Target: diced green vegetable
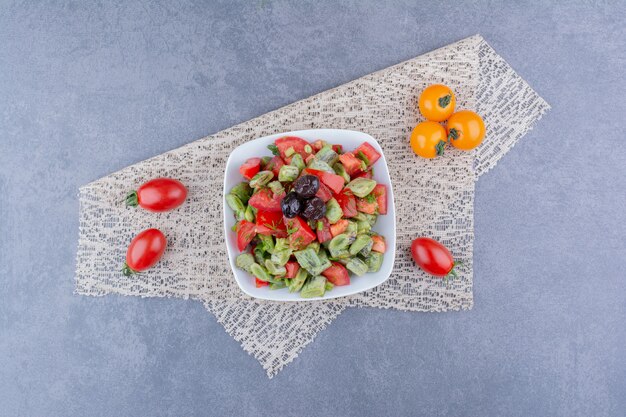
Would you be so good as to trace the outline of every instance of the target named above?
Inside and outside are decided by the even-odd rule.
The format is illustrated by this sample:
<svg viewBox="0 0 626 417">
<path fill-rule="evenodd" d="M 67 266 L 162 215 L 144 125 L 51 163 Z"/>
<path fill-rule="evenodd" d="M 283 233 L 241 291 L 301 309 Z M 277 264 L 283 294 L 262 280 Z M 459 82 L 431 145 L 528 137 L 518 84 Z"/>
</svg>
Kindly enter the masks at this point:
<svg viewBox="0 0 626 417">
<path fill-rule="evenodd" d="M 275 276 L 284 276 L 286 273 L 286 269 L 285 267 L 280 265 L 276 265 L 269 259 L 268 258 L 265 262 L 265 266 L 269 273 Z"/>
<path fill-rule="evenodd" d="M 350 220 L 348 222 L 348 226 L 345 232 L 344 233 L 354 238 L 357 236 L 358 230 L 358 224 L 356 221 Z"/>
<path fill-rule="evenodd" d="M 361 276 L 368 272 L 368 265 L 360 259 L 355 257 L 355 258 L 350 259 L 350 261 L 346 264 L 346 268 L 350 271 L 359 276 Z"/>
<path fill-rule="evenodd" d="M 268 156 L 265 156 L 261 158 L 261 168 L 265 167 L 270 162 L 272 158 Z"/>
<path fill-rule="evenodd" d="M 312 276 L 318 275 L 332 265 L 326 258 L 325 262 L 319 258 L 316 252 L 313 249 L 307 248 L 301 251 L 293 252 L 300 266 L 308 271 Z"/>
<path fill-rule="evenodd" d="M 313 151 L 311 146 L 307 144 L 306 146 L 305 144 L 304 150 L 306 153 L 311 154 L 312 152 Z"/>
<path fill-rule="evenodd" d="M 382 253 L 376 252 L 371 252 L 367 258 L 366 259 L 366 263 L 368 267 L 368 272 L 378 272 L 382 264 L 384 256 Z"/>
<path fill-rule="evenodd" d="M 330 242 L 328 249 L 332 257 L 337 258 L 345 250 L 347 250 L 352 242 L 352 240 L 349 235 L 345 234 L 340 234 L 334 237 Z"/>
<path fill-rule="evenodd" d="M 268 183 L 268 186 L 273 193 L 277 195 L 282 193 L 283 191 L 284 193 L 284 188 L 280 181 L 270 181 L 272 182 Z"/>
<path fill-rule="evenodd" d="M 276 238 L 275 246 L 275 250 L 277 251 L 281 251 L 290 249 L 289 243 L 287 238 Z"/>
<path fill-rule="evenodd" d="M 279 279 L 281 280 L 276 280 L 275 282 L 271 282 L 269 286 L 270 290 L 275 290 L 285 288 L 287 285 L 284 279 Z"/>
<path fill-rule="evenodd" d="M 315 158 L 318 161 L 324 162 L 331 166 L 337 162 L 339 157 L 337 153 L 329 146 L 327 145 L 323 147 L 316 153 Z"/>
<path fill-rule="evenodd" d="M 280 251 L 274 250 L 274 252 L 271 256 L 271 258 L 270 258 L 272 262 L 278 265 L 284 265 L 288 262 L 290 257 L 292 253 L 292 249 L 286 249 Z"/>
<path fill-rule="evenodd" d="M 335 172 L 331 166 L 327 163 L 323 161 L 313 159 L 309 162 L 308 167 L 312 169 L 328 172 L 334 174 Z"/>
<path fill-rule="evenodd" d="M 245 182 L 241 182 L 235 186 L 230 190 L 230 194 L 234 195 L 239 198 L 239 199 L 243 204 L 247 204 L 249 199 L 252 194 L 252 190 L 249 185 L 249 184 Z"/>
<path fill-rule="evenodd" d="M 260 265 L 256 263 L 254 263 L 250 265 L 249 270 L 250 273 L 260 280 L 268 282 L 272 281 L 272 277 L 266 269 Z"/>
<path fill-rule="evenodd" d="M 326 203 L 326 212 L 325 216 L 331 224 L 337 223 L 343 216 L 343 211 L 340 206 L 336 199 L 332 198 Z"/>
<path fill-rule="evenodd" d="M 229 207 L 233 210 L 235 217 L 237 221 L 243 220 L 245 217 L 245 213 L 246 209 L 244 205 L 241 201 L 236 195 L 232 194 L 228 194 L 226 197 L 226 201 Z"/>
<path fill-rule="evenodd" d="M 237 267 L 244 270 L 248 272 L 250 272 L 250 266 L 255 263 L 255 259 L 254 258 L 251 254 L 247 253 L 243 253 L 239 255 L 238 255 L 235 263 Z"/>
<path fill-rule="evenodd" d="M 357 237 L 350 247 L 349 251 L 351 255 L 355 255 L 368 245 L 372 246 L 373 241 L 371 237 L 367 235 L 363 234 L 358 236 Z"/>
<path fill-rule="evenodd" d="M 256 262 L 262 265 L 264 264 L 266 257 L 266 253 L 263 248 L 262 245 L 259 245 L 254 248 L 253 253 Z"/>
<path fill-rule="evenodd" d="M 289 292 L 291 293 L 299 291 L 301 289 L 308 277 L 308 273 L 305 269 L 301 268 L 300 268 L 293 279 L 291 279 L 288 286 L 289 288 Z"/>
<path fill-rule="evenodd" d="M 371 225 L 369 222 L 365 221 L 358 221 L 357 224 L 358 229 L 357 232 L 358 234 L 369 233 L 371 230 Z"/>
<path fill-rule="evenodd" d="M 250 205 L 248 205 L 245 210 L 244 216 L 245 220 L 249 221 L 250 222 L 254 222 L 255 220 L 255 208 Z"/>
<path fill-rule="evenodd" d="M 309 279 L 303 287 L 300 293 L 301 297 L 304 298 L 322 297 L 324 295 L 325 291 L 326 278 L 322 276 L 315 276 L 311 279 Z"/>
<path fill-rule="evenodd" d="M 257 247 L 261 247 L 263 251 L 270 253 L 270 254 L 274 252 L 274 246 L 275 248 L 273 236 L 269 235 L 257 234 L 257 237 L 260 241 Z"/>
<path fill-rule="evenodd" d="M 249 185 L 254 188 L 260 188 L 266 185 L 273 179 L 274 175 L 272 171 L 260 171 L 251 179 Z"/>
<path fill-rule="evenodd" d="M 333 169 L 335 170 L 336 174 L 341 176 L 345 179 L 343 180 L 347 183 L 350 182 L 350 176 L 345 169 L 345 167 L 339 162 L 338 162 L 333 165 Z"/>
<path fill-rule="evenodd" d="M 283 165 L 280 169 L 278 179 L 282 182 L 290 182 L 295 181 L 298 177 L 299 173 L 299 169 L 297 167 L 289 165 Z"/>
<path fill-rule="evenodd" d="M 371 165 L 370 164 L 370 162 L 366 155 L 361 151 L 359 151 L 356 155 L 357 158 L 362 160 L 366 165 L 367 166 Z"/>
<path fill-rule="evenodd" d="M 354 196 L 355 195 L 362 198 L 370 194 L 377 184 L 375 180 L 360 177 L 353 180 L 345 186 L 353 192 Z"/>
<path fill-rule="evenodd" d="M 299 171 L 302 171 L 306 166 L 305 162 L 300 154 L 294 154 L 292 158 L 290 164 L 291 165 L 297 167 Z"/>
<path fill-rule="evenodd" d="M 328 291 L 332 290 L 334 287 L 334 285 L 332 283 L 328 282 L 326 282 L 325 286 L 325 290 Z"/>
<path fill-rule="evenodd" d="M 320 260 L 324 265 L 328 260 L 328 255 L 326 251 L 326 249 L 322 248 L 321 247 L 317 254 L 320 259 Z"/>
</svg>

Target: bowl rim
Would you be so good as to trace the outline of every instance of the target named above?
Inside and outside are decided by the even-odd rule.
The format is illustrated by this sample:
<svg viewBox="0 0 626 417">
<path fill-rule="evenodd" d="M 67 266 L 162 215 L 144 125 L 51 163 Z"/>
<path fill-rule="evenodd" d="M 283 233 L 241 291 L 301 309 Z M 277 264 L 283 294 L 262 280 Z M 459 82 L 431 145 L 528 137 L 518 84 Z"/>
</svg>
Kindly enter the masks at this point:
<svg viewBox="0 0 626 417">
<path fill-rule="evenodd" d="M 245 142 L 239 145 L 230 152 L 224 170 L 222 205 L 224 241 L 232 273 L 239 288 L 246 294 L 254 298 L 277 302 L 300 302 L 330 300 L 349 296 L 370 290 L 382 284 L 388 280 L 395 264 L 396 248 L 396 228 L 395 203 L 391 179 L 384 151 L 376 139 L 367 133 L 355 130 L 345 129 L 305 129 L 274 134 L 256 138 Z M 228 233 L 232 233 L 227 223 L 227 216 L 232 215 L 232 211 L 225 201 L 228 190 L 228 172 L 233 160 L 233 155 L 241 148 L 256 142 L 274 141 L 278 138 L 286 136 L 307 136 L 314 135 L 322 138 L 324 134 L 337 134 L 338 132 L 358 135 L 375 146 L 376 150 L 382 155 L 378 162 L 382 161 L 386 169 L 388 212 L 385 216 L 392 215 L 392 226 L 391 233 L 392 239 L 388 239 L 389 231 L 385 231 L 385 241 L 393 240 L 393 245 L 388 245 L 385 256 L 391 258 L 391 265 L 387 271 L 383 273 L 386 277 L 373 285 L 345 294 L 335 295 L 330 292 L 321 297 L 284 299 L 275 296 L 270 297 L 248 291 L 242 284 L 238 275 L 239 271 L 235 264 L 236 253 L 231 248 L 228 241 Z M 279 290 L 270 292 L 274 294 L 280 294 Z M 304 139 L 309 141 L 312 139 Z"/>
</svg>

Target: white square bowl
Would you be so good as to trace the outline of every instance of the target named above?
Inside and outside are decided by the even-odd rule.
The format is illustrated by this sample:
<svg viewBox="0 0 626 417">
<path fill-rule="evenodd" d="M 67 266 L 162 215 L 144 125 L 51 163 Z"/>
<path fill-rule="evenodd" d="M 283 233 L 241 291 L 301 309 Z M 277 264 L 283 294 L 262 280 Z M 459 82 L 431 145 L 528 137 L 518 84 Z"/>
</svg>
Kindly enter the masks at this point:
<svg viewBox="0 0 626 417">
<path fill-rule="evenodd" d="M 395 211 L 393 192 L 385 156 L 378 142 L 368 134 L 356 131 L 333 129 L 316 129 L 288 132 L 259 138 L 243 144 L 233 150 L 228 159 L 225 171 L 223 203 L 225 241 L 231 266 L 237 283 L 243 292 L 253 297 L 263 299 L 275 301 L 309 301 L 347 296 L 370 289 L 386 281 L 390 275 L 394 265 L 396 240 Z M 268 286 L 256 288 L 254 277 L 234 265 L 239 252 L 236 241 L 236 233 L 231 230 L 236 222 L 233 212 L 225 201 L 225 197 L 231 188 L 244 180 L 239 172 L 239 168 L 248 158 L 268 156 L 272 155 L 267 146 L 274 143 L 276 139 L 286 136 L 298 136 L 310 142 L 321 139 L 333 144 L 342 145 L 344 150 L 349 151 L 354 149 L 364 142 L 368 142 L 382 155 L 374 166 L 374 180 L 387 186 L 388 210 L 387 215 L 380 215 L 372 230 L 385 237 L 387 247 L 382 266 L 377 273 L 368 273 L 360 277 L 352 275 L 350 285 L 344 286 L 336 286 L 322 297 L 310 298 L 301 298 L 299 293 L 289 293 L 287 288 L 275 290 L 270 290 Z"/>
</svg>

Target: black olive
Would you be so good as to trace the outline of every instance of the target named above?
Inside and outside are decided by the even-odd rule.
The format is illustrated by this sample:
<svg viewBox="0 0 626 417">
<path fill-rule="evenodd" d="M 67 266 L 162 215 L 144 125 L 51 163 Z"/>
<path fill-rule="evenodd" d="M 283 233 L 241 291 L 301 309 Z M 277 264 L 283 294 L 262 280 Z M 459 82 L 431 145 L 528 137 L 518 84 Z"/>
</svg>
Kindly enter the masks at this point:
<svg viewBox="0 0 626 417">
<path fill-rule="evenodd" d="M 281 201 L 281 208 L 283 213 L 285 217 L 289 218 L 293 218 L 300 213 L 303 207 L 302 202 L 296 193 L 292 191 L 287 194 Z"/>
<path fill-rule="evenodd" d="M 319 180 L 316 176 L 310 175 L 304 175 L 299 178 L 293 183 L 293 189 L 300 197 L 305 198 L 310 198 L 314 196 L 318 192 L 320 185 Z"/>
<path fill-rule="evenodd" d="M 324 217 L 326 213 L 326 206 L 322 199 L 318 197 L 314 197 L 304 202 L 304 206 L 302 210 L 302 215 L 305 219 L 312 220 L 318 220 Z"/>
</svg>

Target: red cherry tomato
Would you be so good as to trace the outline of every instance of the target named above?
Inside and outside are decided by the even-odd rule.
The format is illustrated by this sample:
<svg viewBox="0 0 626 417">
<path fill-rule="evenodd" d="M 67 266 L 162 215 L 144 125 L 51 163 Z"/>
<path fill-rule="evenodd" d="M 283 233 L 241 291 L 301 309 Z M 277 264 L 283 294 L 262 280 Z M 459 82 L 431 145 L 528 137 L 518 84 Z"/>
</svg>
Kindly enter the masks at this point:
<svg viewBox="0 0 626 417">
<path fill-rule="evenodd" d="M 187 194 L 187 189 L 181 182 L 174 179 L 166 178 L 157 178 L 147 182 L 140 186 L 138 190 L 129 193 L 126 199 L 126 206 L 131 207 L 135 207 L 138 205 L 149 211 L 156 212 L 162 212 L 171 210 L 180 206 L 185 201 Z"/>
<path fill-rule="evenodd" d="M 426 272 L 434 276 L 443 277 L 451 274 L 456 275 L 454 270 L 455 264 L 453 257 L 448 249 L 444 245 L 433 239 L 425 237 L 415 239 L 412 243 L 411 250 L 413 258 L 418 265 Z"/>
<path fill-rule="evenodd" d="M 160 230 L 152 228 L 143 231 L 136 236 L 131 242 L 128 248 L 125 263 L 122 272 L 127 276 L 131 275 L 138 272 L 144 271 L 155 265 L 160 259 L 165 250 L 167 242 L 165 236 Z"/>
</svg>

